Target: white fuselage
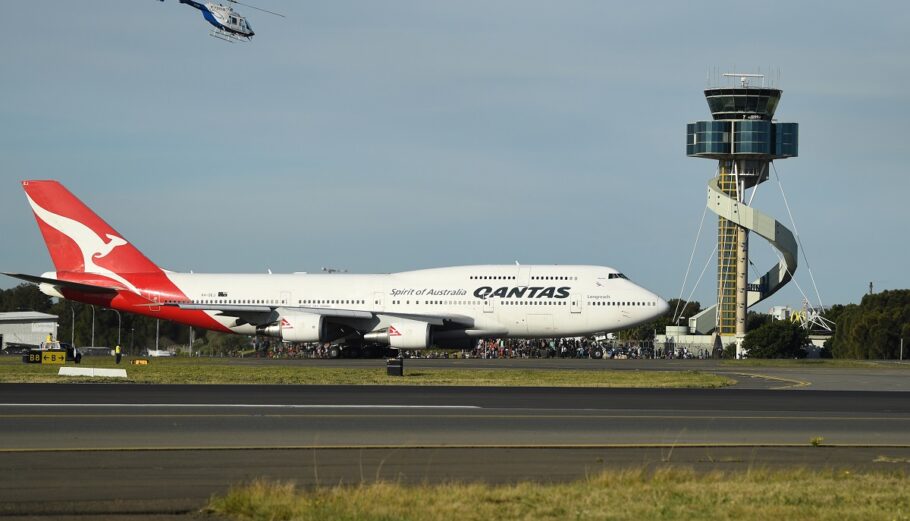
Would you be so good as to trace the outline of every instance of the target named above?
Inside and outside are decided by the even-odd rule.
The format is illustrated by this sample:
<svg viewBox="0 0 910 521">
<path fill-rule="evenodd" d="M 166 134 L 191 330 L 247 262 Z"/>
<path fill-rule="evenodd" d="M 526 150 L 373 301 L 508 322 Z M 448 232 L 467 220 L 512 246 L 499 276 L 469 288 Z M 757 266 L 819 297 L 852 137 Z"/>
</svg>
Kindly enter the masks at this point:
<svg viewBox="0 0 910 521">
<path fill-rule="evenodd" d="M 432 269 L 386 274 L 190 274 L 167 272 L 168 276 L 193 304 L 252 306 L 268 305 L 286 309 L 299 308 L 364 311 L 375 315 L 369 330 L 385 328 L 399 316 L 454 316 L 472 318 L 473 326 L 468 328 L 468 336 L 527 337 L 577 336 L 620 330 L 652 319 L 666 312 L 667 303 L 655 294 L 631 282 L 612 268 L 595 266 L 499 265 L 482 265 Z M 256 327 L 210 311 L 211 317 L 234 332 L 252 334 Z"/>
</svg>

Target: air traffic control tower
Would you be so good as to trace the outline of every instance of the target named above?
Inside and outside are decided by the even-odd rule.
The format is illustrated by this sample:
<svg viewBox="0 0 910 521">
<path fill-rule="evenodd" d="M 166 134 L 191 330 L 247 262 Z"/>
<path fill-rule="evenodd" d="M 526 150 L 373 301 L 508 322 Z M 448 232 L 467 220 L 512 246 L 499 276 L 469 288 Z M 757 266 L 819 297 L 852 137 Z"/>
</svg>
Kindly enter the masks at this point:
<svg viewBox="0 0 910 521">
<path fill-rule="evenodd" d="M 798 123 L 779 123 L 773 118 L 782 93 L 780 89 L 765 87 L 763 74 L 723 74 L 733 86 L 709 88 L 704 91 L 713 120 L 687 124 L 687 156 L 717 161 L 716 175 L 708 182 L 707 207 L 718 216 L 717 241 L 717 303 L 689 320 L 689 334 L 717 333 L 725 345 L 736 339 L 738 346 L 746 332 L 746 316 L 748 308 L 767 298 L 787 283 L 792 277 L 797 265 L 797 244 L 792 233 L 773 218 L 751 207 L 751 197 L 746 192 L 768 179 L 773 160 L 798 156 Z M 765 274 L 750 282 L 748 276 L 750 234 L 756 234 L 769 241 L 779 254 L 780 262 Z"/>
</svg>

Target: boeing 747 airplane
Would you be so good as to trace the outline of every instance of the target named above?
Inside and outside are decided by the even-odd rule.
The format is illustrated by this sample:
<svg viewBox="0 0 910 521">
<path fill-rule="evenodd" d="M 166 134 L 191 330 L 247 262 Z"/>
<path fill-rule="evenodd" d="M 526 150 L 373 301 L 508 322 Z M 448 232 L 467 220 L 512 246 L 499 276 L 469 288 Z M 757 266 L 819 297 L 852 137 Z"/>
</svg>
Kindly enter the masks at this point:
<svg viewBox="0 0 910 521">
<path fill-rule="evenodd" d="M 38 284 L 47 295 L 222 332 L 269 336 L 288 342 L 336 342 L 381 345 L 397 349 L 421 349 L 433 346 L 460 348 L 472 345 L 479 338 L 532 338 L 575 337 L 624 329 L 660 316 L 668 310 L 668 304 L 656 294 L 633 283 L 617 269 L 600 266 L 566 265 L 481 265 L 429 269 L 388 274 L 215 274 L 175 273 L 158 267 L 56 180 L 34 180 L 21 182 L 56 270 L 39 276 L 13 273 L 7 275 Z"/>
</svg>

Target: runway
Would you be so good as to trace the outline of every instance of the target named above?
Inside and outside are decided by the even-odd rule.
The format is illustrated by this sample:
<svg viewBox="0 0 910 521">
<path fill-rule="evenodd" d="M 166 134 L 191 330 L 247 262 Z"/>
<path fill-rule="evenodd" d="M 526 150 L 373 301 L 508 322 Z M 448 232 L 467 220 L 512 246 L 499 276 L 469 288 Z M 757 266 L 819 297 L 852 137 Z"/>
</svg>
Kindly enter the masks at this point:
<svg viewBox="0 0 910 521">
<path fill-rule="evenodd" d="M 5 385 L 0 388 L 0 444 L 4 450 L 182 448 L 408 447 L 495 446 L 529 447 L 688 444 L 806 444 L 811 437 L 822 436 L 831 444 L 903 445 L 910 443 L 910 401 L 904 393 L 737 390 L 689 390 L 554 388 L 403 387 L 387 386 L 264 386 L 112 385 Z"/>
<path fill-rule="evenodd" d="M 223 492 L 232 484 L 258 477 L 292 479 L 304 485 L 320 483 L 355 483 L 379 478 L 412 481 L 462 479 L 496 481 L 573 479 L 610 466 L 684 464 L 706 469 L 777 465 L 837 466 L 910 470 L 910 401 L 905 393 L 742 389 L 698 390 L 353 386 L 167 385 L 80 384 L 74 385 L 4 385 L 0 390 L 0 514 L 34 513 L 101 512 L 113 497 L 120 499 L 116 512 L 181 512 L 200 507 L 212 493 Z M 822 448 L 809 445 L 812 438 L 822 438 Z M 50 500 L 45 487 L 60 491 Z"/>
</svg>

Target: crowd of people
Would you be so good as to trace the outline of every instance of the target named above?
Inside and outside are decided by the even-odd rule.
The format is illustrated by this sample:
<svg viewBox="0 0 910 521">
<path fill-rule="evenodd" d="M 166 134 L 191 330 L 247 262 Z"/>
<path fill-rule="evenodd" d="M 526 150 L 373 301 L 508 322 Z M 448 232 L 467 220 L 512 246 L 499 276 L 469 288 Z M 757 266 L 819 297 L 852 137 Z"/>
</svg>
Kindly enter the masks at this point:
<svg viewBox="0 0 910 521">
<path fill-rule="evenodd" d="M 566 338 L 555 338 L 553 339 L 502 339 L 478 340 L 476 347 L 472 351 L 464 353 L 466 358 L 496 359 L 504 358 L 602 358 L 607 351 L 600 343 L 586 339 Z"/>
<path fill-rule="evenodd" d="M 707 359 L 712 351 L 706 346 L 702 349 L 675 348 L 671 346 L 656 346 L 650 341 L 597 340 L 586 338 L 553 338 L 549 339 L 479 339 L 472 349 L 441 349 L 437 348 L 404 351 L 402 355 L 407 358 L 449 358 L 482 359 L 549 358 L 596 359 L 640 359 L 644 358 L 681 359 Z M 265 339 L 257 343 L 257 355 L 275 359 L 318 358 L 335 358 L 352 355 L 336 345 L 313 343 L 286 343 Z M 370 356 L 363 352 L 358 352 L 357 356 Z M 382 354 L 391 355 L 386 349 Z"/>
<path fill-rule="evenodd" d="M 465 358 L 555 358 L 632 359 L 653 358 L 676 359 L 707 358 L 710 352 L 708 348 L 691 351 L 685 347 L 676 349 L 671 346 L 657 346 L 651 341 L 594 340 L 585 338 L 555 338 L 553 339 L 536 339 L 480 340 L 472 351 L 463 353 Z"/>
</svg>

